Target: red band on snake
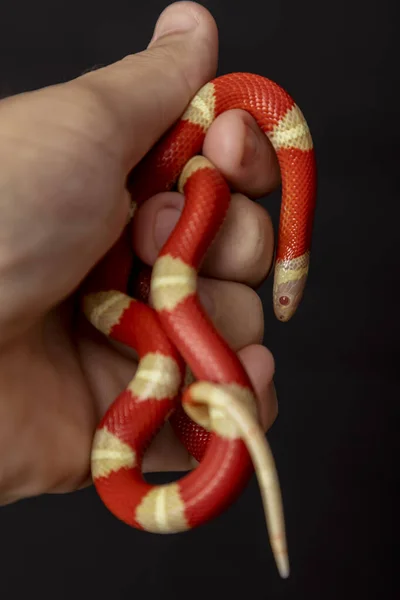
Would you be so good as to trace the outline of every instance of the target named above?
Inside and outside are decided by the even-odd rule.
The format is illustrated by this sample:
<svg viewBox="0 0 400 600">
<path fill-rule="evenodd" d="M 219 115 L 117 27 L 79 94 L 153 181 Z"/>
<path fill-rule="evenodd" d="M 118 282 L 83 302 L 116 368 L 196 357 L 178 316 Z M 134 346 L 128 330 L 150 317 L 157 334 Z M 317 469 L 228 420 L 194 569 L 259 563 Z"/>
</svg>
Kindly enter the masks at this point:
<svg viewBox="0 0 400 600">
<path fill-rule="evenodd" d="M 131 222 L 121 238 L 90 277 L 83 298 L 83 308 L 90 322 L 102 333 L 136 350 L 139 356 L 139 366 L 130 384 L 113 403 L 99 424 L 94 438 L 91 463 L 94 484 L 103 502 L 116 517 L 133 527 L 159 533 L 179 532 L 196 527 L 217 516 L 237 499 L 255 469 L 261 490 L 272 549 L 281 575 L 287 577 L 289 569 L 281 494 L 273 458 L 258 419 L 253 387 L 238 357 L 219 334 L 201 307 L 196 292 L 197 274 L 206 253 L 225 218 L 230 203 L 230 191 L 226 182 L 213 165 L 200 154 L 207 130 L 218 115 L 230 109 L 242 109 L 249 112 L 272 143 L 279 161 L 282 183 L 282 199 L 273 290 L 273 304 L 277 318 L 285 322 L 294 314 L 302 296 L 308 272 L 311 237 L 316 195 L 316 169 L 313 145 L 308 126 L 300 110 L 290 96 L 275 83 L 258 75 L 237 73 L 220 77 L 205 85 L 191 102 L 184 114 L 134 170 L 128 181 L 134 207 L 157 193 L 172 189 L 176 184 L 185 197 L 185 205 L 179 221 L 152 269 L 150 282 L 151 307 L 144 301 L 146 281 L 138 282 L 142 298 L 132 299 L 127 290 L 134 257 L 131 250 Z M 144 451 L 168 418 L 171 422 L 175 433 L 193 457 L 199 461 L 199 466 L 176 482 L 157 486 L 145 481 L 141 468 Z"/>
</svg>

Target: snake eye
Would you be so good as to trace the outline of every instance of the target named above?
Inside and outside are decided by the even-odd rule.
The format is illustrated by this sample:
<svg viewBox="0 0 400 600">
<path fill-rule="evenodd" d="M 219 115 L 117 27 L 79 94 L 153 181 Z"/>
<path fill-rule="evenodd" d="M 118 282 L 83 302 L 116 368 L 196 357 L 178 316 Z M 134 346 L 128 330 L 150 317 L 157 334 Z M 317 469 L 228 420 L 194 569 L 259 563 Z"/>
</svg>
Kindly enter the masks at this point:
<svg viewBox="0 0 400 600">
<path fill-rule="evenodd" d="M 290 298 L 287 296 L 281 296 L 279 299 L 279 303 L 283 306 L 288 306 L 290 303 Z"/>
</svg>

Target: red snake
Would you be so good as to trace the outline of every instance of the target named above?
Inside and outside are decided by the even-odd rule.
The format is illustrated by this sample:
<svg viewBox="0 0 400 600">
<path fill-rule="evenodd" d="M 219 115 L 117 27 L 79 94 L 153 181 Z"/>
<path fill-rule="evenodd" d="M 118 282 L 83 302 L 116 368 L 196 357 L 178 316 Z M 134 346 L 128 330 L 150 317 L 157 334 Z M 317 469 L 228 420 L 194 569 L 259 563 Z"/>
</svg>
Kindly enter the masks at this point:
<svg viewBox="0 0 400 600">
<path fill-rule="evenodd" d="M 220 173 L 201 153 L 206 132 L 218 115 L 230 109 L 242 109 L 250 113 L 271 142 L 279 161 L 282 183 L 282 198 L 273 292 L 274 311 L 278 319 L 285 322 L 293 315 L 301 299 L 307 278 L 316 191 L 316 168 L 312 138 L 302 113 L 290 96 L 274 82 L 255 74 L 236 73 L 218 77 L 201 88 L 179 120 L 134 169 L 128 180 L 133 209 L 157 193 L 172 189 L 176 183 L 185 197 L 185 205 L 178 224 L 159 254 L 147 283 L 145 277 L 136 287 L 140 298 L 133 299 L 129 286 L 134 258 L 131 241 L 131 220 L 119 240 L 93 272 L 83 295 L 83 309 L 90 322 L 103 334 L 134 349 L 140 358 L 138 368 L 131 382 L 112 404 L 99 424 L 94 437 L 91 460 L 92 477 L 98 493 L 104 503 L 117 518 L 134 527 L 152 532 L 171 533 L 191 529 L 217 516 L 237 498 L 255 470 L 260 486 L 273 553 L 281 576 L 288 577 L 289 567 L 280 487 L 269 445 L 259 424 L 253 387 L 239 359 L 216 330 L 201 306 L 196 292 L 197 274 L 207 251 L 225 218 L 230 200 L 230 189 Z M 177 437 L 200 465 L 179 480 L 163 485 L 151 485 L 143 478 L 141 466 L 144 453 L 166 420 L 170 420 Z"/>
</svg>

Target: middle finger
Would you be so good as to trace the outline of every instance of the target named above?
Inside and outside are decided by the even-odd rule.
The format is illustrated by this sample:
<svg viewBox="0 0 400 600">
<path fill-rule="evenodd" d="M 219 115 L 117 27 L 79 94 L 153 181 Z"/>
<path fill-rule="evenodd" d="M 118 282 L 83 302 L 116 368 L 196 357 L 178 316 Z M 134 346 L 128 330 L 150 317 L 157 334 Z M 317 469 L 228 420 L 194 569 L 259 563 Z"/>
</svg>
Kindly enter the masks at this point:
<svg viewBox="0 0 400 600">
<path fill-rule="evenodd" d="M 225 221 L 209 250 L 201 268 L 201 274 L 210 277 L 243 283 L 254 287 L 260 284 L 269 272 L 273 257 L 273 229 L 271 219 L 263 207 L 240 194 L 233 194 Z M 136 212 L 133 224 L 133 240 L 135 253 L 148 265 L 153 265 L 159 253 L 179 219 L 184 205 L 184 197 L 177 193 L 169 192 L 159 194 L 146 201 Z"/>
</svg>

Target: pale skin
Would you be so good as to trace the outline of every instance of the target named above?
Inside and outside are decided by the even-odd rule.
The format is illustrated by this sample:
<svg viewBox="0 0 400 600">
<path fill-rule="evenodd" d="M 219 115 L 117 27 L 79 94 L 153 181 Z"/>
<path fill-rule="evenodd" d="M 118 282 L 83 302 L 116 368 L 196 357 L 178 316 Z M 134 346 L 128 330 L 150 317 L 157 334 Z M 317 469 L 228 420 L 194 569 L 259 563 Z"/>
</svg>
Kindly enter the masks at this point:
<svg viewBox="0 0 400 600">
<path fill-rule="evenodd" d="M 194 3 L 184 2 L 172 5 L 160 16 L 151 45 L 143 52 L 63 84 L 0 101 L 0 283 L 0 505 L 35 495 L 72 491 L 90 483 L 90 450 L 95 427 L 107 408 L 132 377 L 137 366 L 130 353 L 111 345 L 84 320 L 71 313 L 74 295 L 87 274 L 119 236 L 127 220 L 130 199 L 124 185 L 128 173 L 167 128 L 179 118 L 193 94 L 216 74 L 218 47 L 216 24 L 206 9 Z M 220 116 L 208 132 L 203 152 L 225 176 L 234 191 L 228 217 L 203 266 L 199 284 L 201 299 L 218 329 L 238 353 L 256 389 L 263 428 L 269 429 L 277 415 L 277 402 L 273 384 L 274 360 L 268 349 L 261 345 L 264 324 L 262 306 L 255 289 L 269 273 L 273 257 L 273 229 L 268 213 L 249 197 L 256 198 L 270 192 L 279 184 L 279 170 L 273 149 L 249 115 L 237 110 Z M 134 234 L 136 254 L 151 265 L 177 220 L 184 199 L 177 193 L 163 193 L 148 200 L 137 213 Z M 157 437 L 145 457 L 144 471 L 187 470 L 194 465 L 167 425 Z"/>
</svg>

